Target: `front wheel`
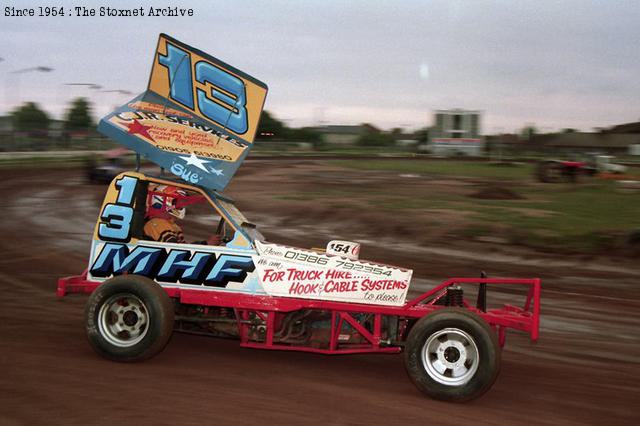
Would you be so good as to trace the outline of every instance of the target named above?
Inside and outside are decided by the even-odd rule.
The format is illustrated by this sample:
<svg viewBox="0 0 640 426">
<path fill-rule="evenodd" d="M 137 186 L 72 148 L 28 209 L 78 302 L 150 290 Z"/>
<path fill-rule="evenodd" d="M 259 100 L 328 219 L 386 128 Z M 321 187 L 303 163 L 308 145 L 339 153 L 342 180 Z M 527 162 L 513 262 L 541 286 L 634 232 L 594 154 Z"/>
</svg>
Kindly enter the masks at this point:
<svg viewBox="0 0 640 426">
<path fill-rule="evenodd" d="M 461 402 L 477 398 L 486 392 L 496 380 L 500 367 L 500 350 L 496 336 L 487 323 L 474 313 L 461 308 L 445 308 L 421 318 L 410 331 L 405 347 L 405 367 L 410 378 L 419 390 L 435 399 L 448 401 Z"/>
<path fill-rule="evenodd" d="M 152 357 L 160 352 L 167 344 L 172 334 L 174 322 L 174 309 L 171 300 L 163 289 L 155 282 L 147 278 L 134 275 L 122 275 L 107 280 L 96 289 L 88 300 L 85 311 L 85 321 L 88 340 L 95 351 L 104 357 L 113 361 L 128 362 L 141 361 Z"/>
</svg>

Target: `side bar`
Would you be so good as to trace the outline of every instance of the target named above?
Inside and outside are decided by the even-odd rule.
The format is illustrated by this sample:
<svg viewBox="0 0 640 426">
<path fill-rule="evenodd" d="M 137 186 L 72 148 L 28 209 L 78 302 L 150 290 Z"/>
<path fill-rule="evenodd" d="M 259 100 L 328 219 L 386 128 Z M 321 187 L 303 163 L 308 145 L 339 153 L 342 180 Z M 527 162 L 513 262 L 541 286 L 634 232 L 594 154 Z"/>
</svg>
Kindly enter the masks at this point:
<svg viewBox="0 0 640 426">
<path fill-rule="evenodd" d="M 359 331 L 374 346 L 379 347 L 375 339 L 370 339 L 371 332 L 362 333 L 359 324 L 355 324 L 351 313 L 363 313 L 417 319 L 445 306 L 436 304 L 449 286 L 461 284 L 525 285 L 530 287 L 523 307 L 505 305 L 499 309 L 490 309 L 485 312 L 464 300 L 465 308 L 477 314 L 490 324 L 498 333 L 502 344 L 504 344 L 504 329 L 511 328 L 526 332 L 530 335 L 531 341 L 537 341 L 539 333 L 541 283 L 539 279 L 475 278 L 453 278 L 448 280 L 399 307 L 269 296 L 205 289 L 164 286 L 164 288 L 170 297 L 177 298 L 182 304 L 235 308 L 238 312 L 259 311 L 265 313 L 267 322 L 272 328 L 274 324 L 270 313 L 281 312 L 289 312 L 305 309 L 325 310 L 332 312 L 332 330 L 338 330 L 345 321 Z M 57 297 L 72 293 L 90 294 L 102 283 L 87 280 L 87 271 L 80 275 L 58 279 Z M 336 349 L 338 345 L 337 335 L 331 334 L 328 352 Z M 375 333 L 379 338 L 380 317 L 376 317 Z M 246 342 L 248 346 L 254 347 L 253 343 Z M 322 349 L 316 352 L 325 353 Z"/>
</svg>

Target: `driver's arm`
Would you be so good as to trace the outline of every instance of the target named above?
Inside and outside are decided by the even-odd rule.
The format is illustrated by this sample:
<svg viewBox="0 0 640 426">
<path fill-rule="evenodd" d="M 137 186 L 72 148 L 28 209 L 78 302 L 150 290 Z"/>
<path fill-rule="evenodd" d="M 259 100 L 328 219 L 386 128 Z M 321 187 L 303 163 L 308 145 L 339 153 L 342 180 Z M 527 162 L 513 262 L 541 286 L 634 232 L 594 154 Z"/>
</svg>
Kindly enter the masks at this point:
<svg viewBox="0 0 640 426">
<path fill-rule="evenodd" d="M 155 218 L 148 220 L 144 227 L 144 234 L 150 239 L 155 241 L 171 243 L 183 243 L 185 242 L 182 230 L 176 223 L 162 218 Z"/>
</svg>

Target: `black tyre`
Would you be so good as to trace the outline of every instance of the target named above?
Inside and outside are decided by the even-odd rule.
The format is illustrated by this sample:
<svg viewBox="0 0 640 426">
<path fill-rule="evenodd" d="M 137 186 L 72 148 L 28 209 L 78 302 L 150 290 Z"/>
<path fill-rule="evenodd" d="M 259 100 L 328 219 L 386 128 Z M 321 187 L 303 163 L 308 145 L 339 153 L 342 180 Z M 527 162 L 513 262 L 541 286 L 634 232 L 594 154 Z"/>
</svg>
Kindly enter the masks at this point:
<svg viewBox="0 0 640 426">
<path fill-rule="evenodd" d="M 459 308 L 445 308 L 420 319 L 411 329 L 405 345 L 405 367 L 410 378 L 419 390 L 435 399 L 447 401 L 462 402 L 477 398 L 486 392 L 494 384 L 500 369 L 501 355 L 497 337 L 488 324 L 477 315 L 465 309 Z"/>
<path fill-rule="evenodd" d="M 567 176 L 565 176 L 565 170 L 561 163 L 559 163 L 556 161 L 551 161 L 547 160 L 538 162 L 536 169 L 536 175 L 539 181 L 543 183 L 557 183 L 567 179 Z"/>
<path fill-rule="evenodd" d="M 174 324 L 174 308 L 171 300 L 163 289 L 155 282 L 145 277 L 133 275 L 122 275 L 107 280 L 96 289 L 88 300 L 85 311 L 85 321 L 88 340 L 95 351 L 107 359 L 122 362 L 133 362 L 148 359 L 161 352 L 171 338 Z"/>
</svg>

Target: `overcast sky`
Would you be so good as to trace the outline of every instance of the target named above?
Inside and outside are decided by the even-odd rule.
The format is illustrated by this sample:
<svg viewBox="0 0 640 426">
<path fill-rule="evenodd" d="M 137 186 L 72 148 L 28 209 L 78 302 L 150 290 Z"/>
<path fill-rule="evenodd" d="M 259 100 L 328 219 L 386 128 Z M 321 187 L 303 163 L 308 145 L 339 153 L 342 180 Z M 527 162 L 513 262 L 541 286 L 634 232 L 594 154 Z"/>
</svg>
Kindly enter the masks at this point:
<svg viewBox="0 0 640 426">
<path fill-rule="evenodd" d="M 570 127 L 585 130 L 640 119 L 640 1 L 398 1 L 238 1 L 59 1 L 40 1 L 3 1 L 0 19 L 0 79 L 3 83 L 0 114 L 4 114 L 20 102 L 36 101 L 50 113 L 59 117 L 72 97 L 90 95 L 98 118 L 132 97 L 97 91 L 64 83 L 89 83 L 139 93 L 145 89 L 158 34 L 164 32 L 233 65 L 270 85 L 266 108 L 290 125 L 373 123 L 383 128 L 402 127 L 413 129 L 431 124 L 434 109 L 461 108 L 483 110 L 483 133 L 517 130 L 529 122 L 546 131 Z M 142 8 L 176 6 L 194 8 L 194 17 L 165 18 L 151 17 L 68 17 L 71 7 L 83 4 L 124 8 Z M 5 17 L 5 6 L 36 7 L 55 3 L 65 6 L 66 17 Z M 32 72 L 12 75 L 12 71 L 44 65 L 55 69 L 49 73 Z"/>
</svg>

